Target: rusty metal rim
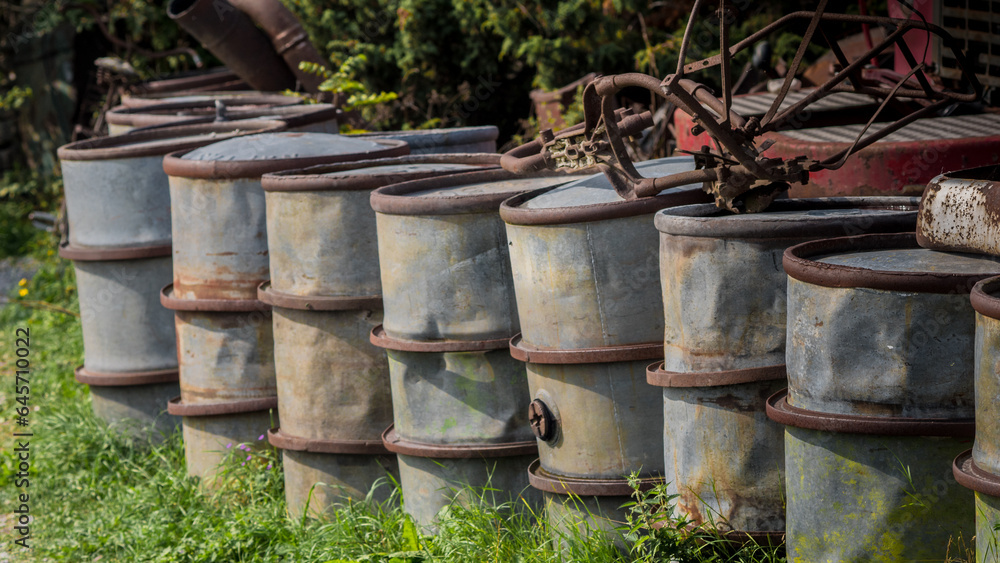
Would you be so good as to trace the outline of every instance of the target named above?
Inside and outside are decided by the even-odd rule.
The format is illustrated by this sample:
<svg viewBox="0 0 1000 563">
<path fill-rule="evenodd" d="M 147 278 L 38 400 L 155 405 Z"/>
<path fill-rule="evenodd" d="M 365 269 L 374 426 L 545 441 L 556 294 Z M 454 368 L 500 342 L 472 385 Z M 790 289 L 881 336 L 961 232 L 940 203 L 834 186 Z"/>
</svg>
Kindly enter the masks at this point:
<svg viewBox="0 0 1000 563">
<path fill-rule="evenodd" d="M 1000 320 L 1000 298 L 993 295 L 1000 290 L 1000 275 L 980 281 L 976 284 L 971 291 L 970 300 L 973 307 L 977 313 L 990 318 Z"/>
<path fill-rule="evenodd" d="M 632 200 L 623 200 L 614 202 L 567 207 L 532 209 L 521 207 L 523 203 L 554 188 L 542 188 L 507 198 L 500 206 L 500 216 L 506 223 L 514 225 L 551 225 L 590 222 L 632 217 L 652 214 L 665 208 L 711 202 L 712 198 L 698 186 L 666 194 Z"/>
<path fill-rule="evenodd" d="M 626 479 L 583 478 L 563 476 L 550 473 L 541 468 L 540 459 L 535 459 L 528 467 L 529 484 L 534 488 L 542 491 L 561 495 L 592 496 L 630 496 L 635 492 Z M 647 477 L 639 480 L 639 491 L 648 491 L 656 486 L 664 483 L 664 477 Z"/>
<path fill-rule="evenodd" d="M 160 301 L 162 306 L 168 309 L 177 311 L 212 312 L 270 312 L 271 306 L 259 300 L 251 299 L 236 299 L 232 300 L 218 299 L 182 299 L 173 297 L 173 282 L 161 288 Z"/>
<path fill-rule="evenodd" d="M 238 75 L 224 65 L 199 71 L 185 72 L 159 79 L 152 79 L 139 85 L 143 91 L 152 93 L 181 92 L 191 88 L 228 82 L 239 79 Z"/>
<path fill-rule="evenodd" d="M 101 137 L 70 143 L 59 148 L 57 153 L 60 160 L 75 161 L 91 161 L 138 158 L 142 157 L 161 156 L 178 151 L 188 151 L 224 140 L 248 134 L 279 132 L 287 127 L 283 121 L 275 120 L 257 120 L 237 122 L 217 122 L 166 126 L 118 135 Z M 176 140 L 152 146 L 134 146 L 139 143 L 148 143 L 156 141 L 168 141 L 172 139 Z M 212 133 L 221 133 L 213 139 L 206 136 Z M 191 136 L 202 136 L 195 140 Z"/>
<path fill-rule="evenodd" d="M 830 432 L 894 436 L 975 437 L 975 419 L 942 419 L 883 417 L 824 413 L 795 407 L 787 403 L 787 388 L 770 396 L 766 403 L 766 413 L 770 419 L 787 426 Z"/>
<path fill-rule="evenodd" d="M 270 306 L 288 309 L 315 311 L 377 310 L 381 310 L 383 306 L 381 295 L 369 296 L 300 296 L 277 291 L 270 286 L 270 281 L 265 281 L 258 286 L 257 295 L 259 301 Z"/>
<path fill-rule="evenodd" d="M 382 434 L 382 442 L 389 451 L 398 454 L 424 458 L 468 459 L 477 458 L 511 457 L 537 454 L 538 448 L 535 440 L 520 442 L 496 443 L 461 444 L 430 444 L 403 439 L 398 436 L 394 429 L 394 425 L 390 425 Z"/>
<path fill-rule="evenodd" d="M 837 288 L 868 288 L 880 290 L 945 294 L 958 293 L 969 293 L 976 282 L 993 276 L 997 274 L 962 274 L 942 272 L 909 272 L 887 271 L 831 264 L 815 261 L 809 258 L 833 253 L 856 252 L 891 249 L 919 249 L 914 232 L 913 233 L 875 234 L 843 237 L 806 242 L 786 249 L 783 256 L 783 268 L 790 278 L 819 286 Z"/>
<path fill-rule="evenodd" d="M 379 149 L 365 152 L 357 152 L 298 158 L 283 158 L 260 160 L 226 161 L 214 160 L 188 160 L 181 158 L 191 150 L 176 151 L 166 155 L 163 164 L 164 171 L 170 176 L 196 179 L 225 180 L 244 178 L 259 178 L 264 174 L 283 170 L 296 169 L 322 164 L 345 162 L 407 155 L 410 149 L 405 142 L 388 139 L 379 139 L 371 141 L 383 146 Z M 256 119 L 229 123 L 257 123 Z"/>
<path fill-rule="evenodd" d="M 772 213 L 849 209 L 894 212 L 880 217 L 881 232 L 894 232 L 913 231 L 920 198 L 904 196 L 885 196 L 881 197 L 842 197 L 783 199 L 775 200 L 764 212 L 744 215 L 737 220 L 723 220 L 734 215 L 711 204 L 678 207 L 658 212 L 653 222 L 658 231 L 668 235 L 721 238 L 766 239 L 820 237 L 835 237 L 843 234 L 854 224 L 869 231 L 873 225 L 871 215 L 802 217 L 792 220 L 784 219 Z"/>
<path fill-rule="evenodd" d="M 278 405 L 277 397 L 271 397 L 215 403 L 206 403 L 186 404 L 182 402 L 181 397 L 177 396 L 169 400 L 167 408 L 169 414 L 180 416 L 212 416 L 247 413 L 277 409 Z"/>
<path fill-rule="evenodd" d="M 522 334 L 518 334 L 509 339 L 508 343 L 511 356 L 519 361 L 538 364 L 582 364 L 624 362 L 655 359 L 663 355 L 662 342 L 647 343 L 575 349 L 551 349 L 539 348 L 523 343 Z"/>
<path fill-rule="evenodd" d="M 175 368 L 137 372 L 119 372 L 113 373 L 97 372 L 87 369 L 82 365 L 75 369 L 74 374 L 77 382 L 91 386 L 106 386 L 113 387 L 146 385 L 179 382 L 179 370 Z"/>
<path fill-rule="evenodd" d="M 386 186 L 425 178 L 442 176 L 472 171 L 452 171 L 397 173 L 377 175 L 369 174 L 343 175 L 331 177 L 324 176 L 328 174 L 384 166 L 415 164 L 464 164 L 489 168 L 499 168 L 500 155 L 492 153 L 453 153 L 449 154 L 434 154 L 412 155 L 333 164 L 318 165 L 300 169 L 268 173 L 261 178 L 264 191 L 274 192 L 325 191 L 352 191 L 373 190 Z"/>
<path fill-rule="evenodd" d="M 130 247 L 88 247 L 74 246 L 67 243 L 60 246 L 57 252 L 61 258 L 76 261 L 108 261 L 131 260 L 166 257 L 170 257 L 172 250 L 172 243 L 148 246 Z"/>
<path fill-rule="evenodd" d="M 466 352 L 489 351 L 506 349 L 509 342 L 507 338 L 488 340 L 465 341 L 455 340 L 418 341 L 390 337 L 385 331 L 383 325 L 379 324 L 371 330 L 369 341 L 375 346 L 390 350 L 410 352 L 428 352 L 432 353 L 455 352 Z"/>
<path fill-rule="evenodd" d="M 572 176 L 550 172 L 527 174 L 519 174 L 500 169 L 464 172 L 437 178 L 428 178 L 410 181 L 379 188 L 371 194 L 371 206 L 378 213 L 394 215 L 442 215 L 497 212 L 502 201 L 512 196 L 512 192 L 490 193 L 452 197 L 406 197 L 411 194 L 427 190 L 523 179 L 566 176 L 567 181 L 573 180 Z"/>
<path fill-rule="evenodd" d="M 366 455 L 375 455 L 392 453 L 383 444 L 381 439 L 369 440 L 327 440 L 303 438 L 282 432 L 278 426 L 267 431 L 268 442 L 274 447 L 285 450 L 302 451 L 316 453 Z"/>
<path fill-rule="evenodd" d="M 787 379 L 786 364 L 781 364 L 754 368 L 750 368 L 712 372 L 670 372 L 662 369 L 665 362 L 661 361 L 647 366 L 647 384 L 660 387 L 683 388 L 714 387 Z"/>
<path fill-rule="evenodd" d="M 278 94 L 262 94 L 254 96 L 242 96 L 222 97 L 211 99 L 161 103 L 137 107 L 121 105 L 112 108 L 105 113 L 105 118 L 108 124 L 138 127 L 206 117 L 209 122 L 216 122 L 216 102 L 220 102 L 229 108 L 230 113 L 237 111 L 236 106 L 259 106 L 238 111 L 255 111 L 259 109 L 297 106 L 304 107 L 300 98 Z M 186 115 L 177 113 L 192 110 L 205 110 L 204 114 Z"/>
<path fill-rule="evenodd" d="M 972 449 L 960 453 L 954 460 L 952 468 L 954 477 L 959 484 L 976 492 L 990 496 L 1000 498 L 1000 477 L 979 467 L 972 456 Z"/>
</svg>

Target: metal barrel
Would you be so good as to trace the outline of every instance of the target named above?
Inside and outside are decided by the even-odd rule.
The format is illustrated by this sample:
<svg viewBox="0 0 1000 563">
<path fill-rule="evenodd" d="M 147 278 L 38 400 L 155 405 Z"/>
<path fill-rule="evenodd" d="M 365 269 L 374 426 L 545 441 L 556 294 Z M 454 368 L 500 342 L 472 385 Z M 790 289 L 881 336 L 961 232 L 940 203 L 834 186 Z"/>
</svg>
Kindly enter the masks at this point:
<svg viewBox="0 0 1000 563">
<path fill-rule="evenodd" d="M 219 403 L 197 404 L 185 404 L 179 396 L 168 402 L 168 413 L 183 417 L 182 421 L 187 475 L 201 478 L 201 486 L 209 489 L 220 485 L 218 478 L 225 473 L 226 463 L 235 464 L 244 453 L 237 446 L 243 444 L 258 450 L 269 445 L 263 437 L 269 428 L 279 426 L 276 397 Z"/>
<path fill-rule="evenodd" d="M 790 199 L 776 201 L 763 213 L 736 215 L 709 204 L 677 207 L 659 211 L 654 222 L 660 233 L 660 270 L 664 312 L 664 361 L 649 367 L 647 382 L 663 387 L 665 476 L 668 492 L 677 495 L 677 512 L 698 526 L 709 526 L 728 536 L 759 539 L 766 537 L 780 541 L 785 526 L 783 426 L 766 418 L 766 398 L 785 387 L 786 276 L 780 262 L 786 247 L 817 238 L 864 233 L 913 231 L 919 201 L 914 197 Z"/>
<path fill-rule="evenodd" d="M 452 174 L 446 177 L 411 181 L 378 189 L 371 196 L 371 206 L 376 212 L 379 258 L 385 315 L 384 326 L 388 337 L 420 341 L 443 340 L 491 340 L 509 338 L 519 331 L 505 230 L 497 212 L 500 202 L 511 195 L 567 182 L 567 176 L 522 177 L 500 170 Z"/>
<path fill-rule="evenodd" d="M 168 180 L 162 168 L 163 155 L 179 150 L 188 150 L 252 132 L 281 130 L 285 124 L 275 121 L 263 121 L 250 124 L 204 124 L 166 128 L 127 136 L 105 137 L 71 143 L 58 149 L 63 174 L 69 229 L 69 243 L 75 246 L 96 248 L 163 245 L 171 242 L 170 202 Z"/>
<path fill-rule="evenodd" d="M 405 156 L 325 165 L 264 175 L 261 183 L 265 192 L 271 285 L 274 290 L 291 295 L 372 298 L 381 297 L 381 289 L 375 212 L 369 202 L 372 190 L 395 183 L 497 166 L 498 156 L 483 154 Z"/>
<path fill-rule="evenodd" d="M 529 488 L 524 466 L 538 454 L 527 423 L 527 385 L 525 367 L 507 354 L 508 339 L 518 330 L 504 229 L 498 215 L 499 203 L 511 195 L 567 182 L 567 177 L 522 177 L 500 170 L 486 170 L 411 181 L 377 189 L 370 200 L 376 213 L 381 281 L 385 308 L 384 325 L 372 331 L 371 342 L 387 350 L 393 402 L 394 425 L 383 434 L 383 444 L 398 457 L 405 510 L 422 526 L 433 526 L 437 514 L 452 502 L 468 502 L 468 487 L 487 490 L 506 501 L 519 497 L 532 506 L 540 506 L 540 496 Z"/>
<path fill-rule="evenodd" d="M 381 432 L 394 421 L 386 353 L 369 342 L 369 333 L 382 322 L 382 305 L 374 212 L 368 202 L 372 189 L 402 181 L 445 175 L 496 164 L 496 155 L 419 155 L 326 165 L 266 175 L 261 180 L 266 194 L 271 282 L 261 285 L 259 298 L 275 306 L 274 326 L 279 405 L 283 416 L 283 427 L 271 435 L 271 443 L 285 449 L 286 504 L 294 515 L 304 510 L 311 487 L 316 486 L 308 510 L 319 513 L 347 497 L 360 501 L 378 481 L 386 481 L 387 471 L 398 481 L 397 459 L 382 445 Z M 392 487 L 382 486 L 375 497 L 387 498 Z"/>
<path fill-rule="evenodd" d="M 504 201 L 500 212 L 506 226 L 523 343 L 545 349 L 570 350 L 658 342 L 663 338 L 662 300 L 656 281 L 658 273 L 657 234 L 651 223 L 652 216 L 658 209 L 710 200 L 698 185 L 671 189 L 655 197 L 629 201 L 621 200 L 602 173 L 550 190 L 540 190 Z M 694 169 L 694 160 L 689 157 L 677 157 L 638 163 L 637 170 L 647 176 L 661 176 Z"/>
<path fill-rule="evenodd" d="M 166 402 L 179 393 L 177 368 L 128 373 L 124 372 L 107 373 L 93 372 L 81 366 L 74 372 L 78 382 L 89 386 L 94 414 L 114 428 L 138 437 L 147 437 L 156 442 L 177 429 L 181 419 L 166 413 Z"/>
<path fill-rule="evenodd" d="M 342 136 L 313 133 L 277 133 L 244 137 L 235 142 L 225 141 L 184 153 L 173 153 L 164 158 L 163 167 L 169 177 L 174 245 L 174 289 L 179 299 L 256 299 L 257 287 L 269 278 L 268 247 L 264 190 L 261 186 L 261 176 L 266 173 L 320 164 L 402 155 L 408 151 L 404 142 L 390 140 L 374 142 L 348 139 Z"/>
<path fill-rule="evenodd" d="M 976 546 L 977 562 L 995 561 L 1000 555 L 1000 541 L 997 537 L 997 527 L 1000 523 L 1000 432 L 996 428 L 997 398 L 1000 393 L 1000 378 L 997 373 L 996 365 L 1000 359 L 1000 277 L 980 281 L 973 287 L 970 300 L 976 312 L 975 358 L 976 432 L 973 448 L 960 454 L 953 463 L 953 475 L 960 484 L 974 492 L 976 500 Z"/>
<path fill-rule="evenodd" d="M 916 230 L 918 243 L 923 247 L 935 250 L 969 252 L 1000 255 L 1000 223 L 995 216 L 993 200 L 1000 189 L 1000 183 L 995 179 L 1000 178 L 1000 165 L 993 165 L 951 172 L 935 177 L 927 186 L 921 201 L 921 209 Z"/>
<path fill-rule="evenodd" d="M 159 290 L 171 277 L 170 245 L 153 247 L 121 248 L 110 250 L 82 250 L 77 247 L 67 246 L 60 247 L 60 257 L 73 259 L 76 276 L 85 353 L 85 367 L 92 372 L 139 372 L 178 368 L 172 313 L 162 309 L 159 303 Z"/>
<path fill-rule="evenodd" d="M 183 422 L 187 471 L 189 475 L 201 477 L 205 486 L 212 487 L 218 464 L 227 456 L 226 444 L 252 443 L 257 448 L 267 444 L 258 438 L 277 425 L 277 402 L 271 315 L 270 306 L 256 300 L 182 299 L 174 293 L 172 284 L 161 290 L 160 299 L 164 307 L 175 312 L 180 376 L 180 395 L 168 403 L 168 412 L 184 417 Z"/>
<path fill-rule="evenodd" d="M 976 282 L 1000 273 L 1000 260 L 990 257 L 938 252 L 918 247 L 914 233 L 862 235 L 801 243 L 784 251 L 783 265 L 788 277 L 788 322 L 787 369 L 789 389 L 768 398 L 767 416 L 785 425 L 787 547 L 790 560 L 917 560 L 943 556 L 951 538 L 971 534 L 973 526 L 972 493 L 956 483 L 951 462 L 974 434 L 973 386 L 975 325 L 968 294 Z"/>
<path fill-rule="evenodd" d="M 411 154 L 417 155 L 430 154 L 459 153 L 496 153 L 496 141 L 499 135 L 498 127 L 492 126 L 478 126 L 474 127 L 447 128 L 422 130 L 376 132 L 351 135 L 352 138 L 371 140 L 384 139 L 395 139 L 404 141 L 410 146 Z"/>
<path fill-rule="evenodd" d="M 276 112 L 283 107 L 296 107 L 299 111 L 310 110 L 312 107 L 302 105 L 302 98 L 280 94 L 259 93 L 255 96 L 221 96 L 209 99 L 184 100 L 134 107 L 122 105 L 111 108 L 105 112 L 105 120 L 108 124 L 110 136 L 115 136 L 145 127 L 217 122 L 217 117 L 227 121 L 236 113 L 246 114 L 253 111 L 256 116 L 268 115 L 267 111 Z M 278 120 L 275 116 L 269 120 Z"/>
</svg>

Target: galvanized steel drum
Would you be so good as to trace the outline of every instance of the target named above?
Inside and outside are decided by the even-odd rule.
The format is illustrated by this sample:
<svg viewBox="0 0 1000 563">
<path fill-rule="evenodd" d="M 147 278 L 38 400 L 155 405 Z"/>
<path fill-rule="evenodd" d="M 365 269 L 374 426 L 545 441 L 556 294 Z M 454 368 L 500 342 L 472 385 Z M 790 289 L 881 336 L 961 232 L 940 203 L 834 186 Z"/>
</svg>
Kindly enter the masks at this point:
<svg viewBox="0 0 1000 563">
<path fill-rule="evenodd" d="M 85 369 L 95 372 L 142 372 L 177 368 L 176 341 L 172 313 L 162 308 L 159 302 L 159 290 L 171 277 L 170 245 L 165 246 L 116 249 L 112 250 L 83 250 L 70 246 L 60 247 L 60 256 L 74 261 L 79 299 L 85 354 Z"/>
<path fill-rule="evenodd" d="M 478 127 L 466 127 L 422 130 L 378 132 L 350 135 L 354 138 L 373 140 L 382 139 L 396 139 L 404 141 L 410 146 L 411 154 L 417 155 L 428 154 L 461 153 L 496 153 L 496 142 L 499 132 L 496 126 L 480 126 Z"/>
<path fill-rule="evenodd" d="M 914 234 L 880 234 L 807 242 L 786 250 L 783 263 L 788 279 L 788 390 L 768 398 L 768 417 L 787 425 L 785 437 L 788 551 L 790 559 L 890 561 L 943 558 L 950 539 L 972 534 L 972 493 L 956 484 L 950 460 L 964 449 L 973 434 L 974 321 L 966 295 L 976 282 L 1000 272 L 1000 260 L 979 256 L 937 252 L 917 247 Z"/>
<path fill-rule="evenodd" d="M 181 379 L 181 399 L 185 405 L 220 403 L 239 401 L 271 401 L 276 394 L 276 386 L 271 314 L 270 306 L 256 300 L 195 300 L 178 298 L 170 285 L 162 290 L 160 298 L 163 306 L 175 312 Z"/>
<path fill-rule="evenodd" d="M 542 190 L 505 200 L 500 212 L 506 226 L 523 342 L 533 347 L 567 350 L 657 342 L 663 338 L 662 300 L 656 281 L 658 273 L 657 234 L 652 225 L 652 214 L 663 208 L 710 200 L 699 185 L 671 189 L 651 198 L 626 201 L 617 195 L 604 175 L 599 173 L 552 190 Z M 637 170 L 647 176 L 662 176 L 694 169 L 694 161 L 687 156 L 638 163 Z"/>
<path fill-rule="evenodd" d="M 298 170 L 263 175 L 262 181 L 267 207 L 267 228 L 272 291 L 301 296 L 381 297 L 375 213 L 369 203 L 371 190 L 399 182 L 463 172 L 498 164 L 496 155 L 424 155 L 371 160 L 311 167 L 308 171 Z"/>
<path fill-rule="evenodd" d="M 312 133 L 279 133 L 244 137 L 235 142 L 227 141 L 185 153 L 173 153 L 164 159 L 164 169 L 170 177 L 170 185 L 174 247 L 174 289 L 179 299 L 255 299 L 258 285 L 268 279 L 268 245 L 266 229 L 265 199 L 259 178 L 265 173 L 319 164 L 403 155 L 409 150 L 403 142 L 388 140 L 374 142 L 349 139 L 341 136 Z"/>
<path fill-rule="evenodd" d="M 62 168 L 69 226 L 69 241 L 71 245 L 85 247 L 108 247 L 151 246 L 169 244 L 171 240 L 170 197 L 167 177 L 162 168 L 163 155 L 179 150 L 189 150 L 248 133 L 279 130 L 285 126 L 282 122 L 263 121 L 243 124 L 209 124 L 164 128 L 156 131 L 116 137 L 105 137 L 76 142 L 61 147 L 58 152 Z"/>
<path fill-rule="evenodd" d="M 378 189 L 371 196 L 371 206 L 376 212 L 386 335 L 395 338 L 421 341 L 436 340 L 489 340 L 509 338 L 518 332 L 518 320 L 504 228 L 497 212 L 500 202 L 517 193 L 567 183 L 565 176 L 536 178 L 522 177 L 499 170 L 450 175 L 446 177 L 418 180 Z"/>
<path fill-rule="evenodd" d="M 137 437 L 148 438 L 155 442 L 175 431 L 180 424 L 180 419 L 167 413 L 167 401 L 179 393 L 177 368 L 133 373 L 105 373 L 93 372 L 81 366 L 74 372 L 78 382 L 89 386 L 94 414 L 116 430 L 125 432 Z"/>
<path fill-rule="evenodd" d="M 660 233 L 660 269 L 665 321 L 664 348 L 666 361 L 650 366 L 647 382 L 663 387 L 665 476 L 669 494 L 676 494 L 678 512 L 696 525 L 707 525 L 731 538 L 780 541 L 785 526 L 783 426 L 766 417 L 766 398 L 785 387 L 786 276 L 780 261 L 786 247 L 811 239 L 856 233 L 912 231 L 916 220 L 917 198 L 848 198 L 775 201 L 765 213 L 736 215 L 709 204 L 672 208 L 658 212 L 654 221 Z"/>
<path fill-rule="evenodd" d="M 276 398 L 220 403 L 186 405 L 179 396 L 168 402 L 168 413 L 184 417 L 182 422 L 187 474 L 201 478 L 201 486 L 209 489 L 219 486 L 218 476 L 225 471 L 224 461 L 232 464 L 241 463 L 245 453 L 237 447 L 243 443 L 255 451 L 268 446 L 264 437 L 268 429 L 279 425 Z"/>
<path fill-rule="evenodd" d="M 256 96 L 243 96 L 219 97 L 212 99 L 177 101 L 138 107 L 117 106 L 105 112 L 105 119 L 108 123 L 110 136 L 117 136 L 136 129 L 157 126 L 202 123 L 208 123 L 230 119 L 235 112 L 259 111 L 286 106 L 298 106 L 303 102 L 301 98 L 276 94 L 260 94 Z M 299 106 L 305 110 L 308 106 Z"/>
<path fill-rule="evenodd" d="M 307 512 L 312 516 L 321 516 L 331 508 L 346 503 L 346 498 L 361 502 L 369 498 L 376 503 L 383 503 L 391 497 L 395 486 L 392 482 L 400 479 L 396 456 L 379 446 L 383 453 L 354 455 L 335 452 L 317 452 L 294 446 L 272 438 L 273 434 L 269 434 L 270 445 L 282 448 L 282 464 L 284 476 L 286 504 L 288 512 L 294 517 L 300 517 Z"/>
</svg>

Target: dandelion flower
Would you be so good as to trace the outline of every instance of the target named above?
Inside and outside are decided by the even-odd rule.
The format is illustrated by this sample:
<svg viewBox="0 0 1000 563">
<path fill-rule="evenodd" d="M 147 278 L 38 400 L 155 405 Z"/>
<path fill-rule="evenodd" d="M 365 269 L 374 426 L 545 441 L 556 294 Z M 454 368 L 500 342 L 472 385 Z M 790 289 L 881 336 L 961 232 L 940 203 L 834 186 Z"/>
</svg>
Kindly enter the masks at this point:
<svg viewBox="0 0 1000 563">
<path fill-rule="evenodd" d="M 18 284 L 20 287 L 24 287 L 27 285 L 28 281 L 26 278 L 22 278 L 18 283 Z"/>
<path fill-rule="evenodd" d="M 48 256 L 53 256 L 55 253 L 55 251 L 51 249 L 49 249 L 47 253 Z"/>
<path fill-rule="evenodd" d="M 28 295 L 28 290 L 26 289 L 22 289 L 19 291 L 19 295 L 22 297 L 24 297 Z"/>
</svg>

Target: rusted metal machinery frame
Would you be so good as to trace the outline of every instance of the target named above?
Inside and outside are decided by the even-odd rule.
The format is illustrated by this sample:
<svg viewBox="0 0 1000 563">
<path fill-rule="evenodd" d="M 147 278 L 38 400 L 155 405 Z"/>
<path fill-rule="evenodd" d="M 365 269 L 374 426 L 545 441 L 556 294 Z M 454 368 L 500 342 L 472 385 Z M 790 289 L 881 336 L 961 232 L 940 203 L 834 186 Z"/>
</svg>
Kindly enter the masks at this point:
<svg viewBox="0 0 1000 563">
<path fill-rule="evenodd" d="M 502 162 L 506 170 L 524 172 L 544 167 L 555 169 L 585 169 L 597 167 L 605 173 L 622 198 L 633 199 L 653 196 L 668 188 L 703 182 L 706 191 L 715 196 L 717 205 L 735 211 L 761 211 L 792 183 L 806 183 L 810 172 L 841 168 L 850 156 L 919 118 L 955 103 L 977 101 L 983 89 L 970 69 L 959 42 L 940 27 L 921 20 L 825 13 L 826 0 L 822 0 L 815 11 L 799 11 L 784 16 L 734 45 L 729 45 L 726 0 L 719 0 L 720 54 L 685 64 L 695 18 L 705 1 L 696 0 L 681 46 L 677 71 L 663 79 L 643 74 L 633 73 L 600 77 L 586 87 L 583 98 L 585 123 L 559 132 L 543 131 L 537 140 L 510 151 Z M 722 152 L 714 153 L 707 146 L 695 154 L 699 169 L 657 178 L 644 178 L 636 171 L 622 138 L 632 134 L 641 117 L 615 114 L 615 96 L 626 87 L 644 88 L 691 115 L 697 126 L 716 140 Z M 884 100 L 849 147 L 822 159 L 808 159 L 804 156 L 785 159 L 762 156 L 773 142 L 758 140 L 761 135 L 774 130 L 812 103 L 835 92 L 856 92 Z M 808 26 L 780 90 L 764 117 L 745 119 L 732 110 L 731 63 L 732 57 L 788 24 L 808 19 Z M 954 56 L 971 91 L 963 93 L 935 89 L 924 74 L 927 65 L 918 62 L 904 40 L 905 33 L 915 30 L 938 36 Z M 804 98 L 778 113 L 810 43 L 817 34 L 830 46 L 842 69 Z M 836 43 L 822 30 L 822 23 L 876 25 L 892 28 L 893 32 L 851 63 Z M 892 88 L 863 80 L 860 72 L 863 64 L 891 48 L 897 48 L 912 67 Z M 904 97 L 920 100 L 923 106 L 884 128 L 866 136 L 867 131 L 891 101 Z M 719 66 L 724 90 L 721 100 L 701 84 L 686 78 L 686 74 Z M 906 86 L 912 77 L 921 88 Z"/>
</svg>

